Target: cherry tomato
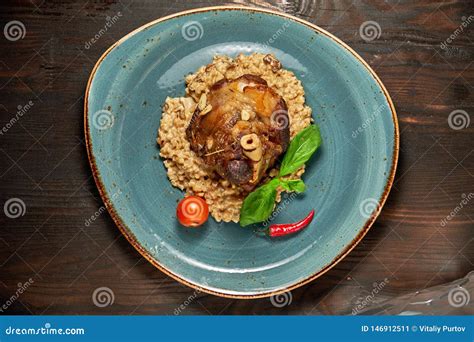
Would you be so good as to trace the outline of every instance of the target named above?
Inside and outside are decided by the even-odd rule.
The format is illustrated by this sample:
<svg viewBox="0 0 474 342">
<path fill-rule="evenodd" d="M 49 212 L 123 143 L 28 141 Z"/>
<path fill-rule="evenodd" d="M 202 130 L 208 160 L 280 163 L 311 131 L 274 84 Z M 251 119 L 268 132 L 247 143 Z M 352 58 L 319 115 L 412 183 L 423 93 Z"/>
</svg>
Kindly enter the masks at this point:
<svg viewBox="0 0 474 342">
<path fill-rule="evenodd" d="M 196 227 L 201 225 L 207 221 L 209 213 L 209 209 L 207 204 L 203 198 L 196 196 L 187 196 L 178 203 L 177 210 L 177 217 L 179 221 L 183 226 L 190 227 Z"/>
</svg>

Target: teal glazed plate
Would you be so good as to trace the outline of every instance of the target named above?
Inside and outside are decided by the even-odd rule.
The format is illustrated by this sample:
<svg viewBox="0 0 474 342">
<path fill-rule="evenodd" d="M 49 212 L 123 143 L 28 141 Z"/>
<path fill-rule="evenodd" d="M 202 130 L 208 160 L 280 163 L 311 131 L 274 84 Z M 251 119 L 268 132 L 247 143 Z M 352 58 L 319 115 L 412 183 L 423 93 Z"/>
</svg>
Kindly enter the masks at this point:
<svg viewBox="0 0 474 342">
<path fill-rule="evenodd" d="M 254 8 L 221 6 L 191 10 L 162 18 L 142 26 L 118 41 L 103 54 L 92 71 L 85 95 L 85 133 L 89 159 L 98 189 L 112 218 L 129 242 L 151 263 L 173 278 L 189 286 L 214 295 L 236 298 L 255 298 L 276 295 L 303 285 L 322 275 L 348 254 L 366 234 L 380 212 L 393 182 L 398 157 L 399 133 L 395 109 L 383 84 L 367 63 L 348 46 L 328 32 L 310 23 L 283 13 Z M 305 217 L 312 208 L 316 210 L 315 218 L 306 229 L 292 236 L 274 239 L 257 236 L 252 228 L 243 228 L 233 223 L 219 223 L 211 218 L 200 228 L 189 229 L 179 226 L 176 217 L 177 202 L 183 198 L 183 192 L 171 186 L 156 141 L 163 105 L 166 97 L 184 96 L 184 76 L 211 62 L 213 55 L 221 54 L 233 57 L 241 53 L 249 54 L 254 52 L 272 53 L 302 81 L 306 94 L 306 104 L 312 108 L 314 121 L 320 126 L 323 143 L 309 163 L 303 178 L 307 186 L 305 193 L 283 203 L 273 223 L 289 223 Z"/>
</svg>

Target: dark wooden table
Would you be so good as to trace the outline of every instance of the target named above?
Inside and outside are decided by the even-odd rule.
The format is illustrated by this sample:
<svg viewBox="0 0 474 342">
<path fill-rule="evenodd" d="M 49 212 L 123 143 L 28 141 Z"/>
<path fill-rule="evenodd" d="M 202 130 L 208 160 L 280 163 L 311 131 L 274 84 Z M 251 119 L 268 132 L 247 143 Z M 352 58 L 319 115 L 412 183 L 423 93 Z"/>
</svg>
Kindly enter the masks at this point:
<svg viewBox="0 0 474 342">
<path fill-rule="evenodd" d="M 460 278 L 474 268 L 474 157 L 473 148 L 474 118 L 474 22 L 472 1 L 352 1 L 288 1 L 286 5 L 258 3 L 275 9 L 280 9 L 312 22 L 335 34 L 356 50 L 376 70 L 391 94 L 398 112 L 401 134 L 400 160 L 395 183 L 385 208 L 375 225 L 355 250 L 323 277 L 293 292 L 292 304 L 277 309 L 268 299 L 250 301 L 226 299 L 196 292 L 166 276 L 142 258 L 121 235 L 106 212 L 88 227 L 84 222 L 103 205 L 94 183 L 87 159 L 83 133 L 83 96 L 87 79 L 95 62 L 108 46 L 135 28 L 162 16 L 187 9 L 210 5 L 210 1 L 100 1 L 74 2 L 33 0 L 1 3 L 1 27 L 9 26 L 0 38 L 0 127 L 0 203 L 2 207 L 11 199 L 19 199 L 26 205 L 23 217 L 11 218 L 0 212 L 0 306 L 8 303 L 5 314 L 173 314 L 181 304 L 186 303 L 180 314 L 335 314 L 351 311 L 359 300 L 372 291 L 374 282 L 388 280 L 376 300 L 411 292 Z M 114 295 L 114 304 L 103 307 L 93 305 L 92 294 L 99 287 L 110 287 Z M 376 21 L 380 27 L 380 36 L 370 41 L 362 39 L 358 29 L 366 21 Z M 87 50 L 85 44 L 119 11 L 123 16 Z M 18 215 L 12 210 L 8 216 Z"/>
</svg>

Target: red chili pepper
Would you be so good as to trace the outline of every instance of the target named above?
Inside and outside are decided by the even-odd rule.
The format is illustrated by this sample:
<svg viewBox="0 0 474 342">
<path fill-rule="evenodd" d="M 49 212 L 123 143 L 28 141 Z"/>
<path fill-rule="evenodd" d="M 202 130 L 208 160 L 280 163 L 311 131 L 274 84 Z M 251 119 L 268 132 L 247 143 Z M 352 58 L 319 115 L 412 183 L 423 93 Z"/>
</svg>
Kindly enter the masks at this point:
<svg viewBox="0 0 474 342">
<path fill-rule="evenodd" d="M 315 211 L 311 210 L 309 214 L 303 219 L 297 222 L 288 224 L 273 224 L 268 228 L 267 233 L 270 237 L 277 237 L 295 233 L 301 230 L 310 224 L 314 216 Z"/>
</svg>

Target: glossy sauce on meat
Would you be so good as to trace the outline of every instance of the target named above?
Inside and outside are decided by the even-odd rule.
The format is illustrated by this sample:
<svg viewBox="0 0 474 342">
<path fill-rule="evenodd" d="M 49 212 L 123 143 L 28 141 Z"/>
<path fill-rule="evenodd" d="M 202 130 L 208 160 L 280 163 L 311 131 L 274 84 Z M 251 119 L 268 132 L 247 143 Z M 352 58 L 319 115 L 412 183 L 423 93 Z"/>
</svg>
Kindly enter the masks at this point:
<svg viewBox="0 0 474 342">
<path fill-rule="evenodd" d="M 286 103 L 262 78 L 252 75 L 245 75 L 233 80 L 223 79 L 212 86 L 207 94 L 202 95 L 186 132 L 192 150 L 222 177 L 248 191 L 256 187 L 281 154 L 285 152 L 289 142 L 289 120 Z"/>
</svg>

